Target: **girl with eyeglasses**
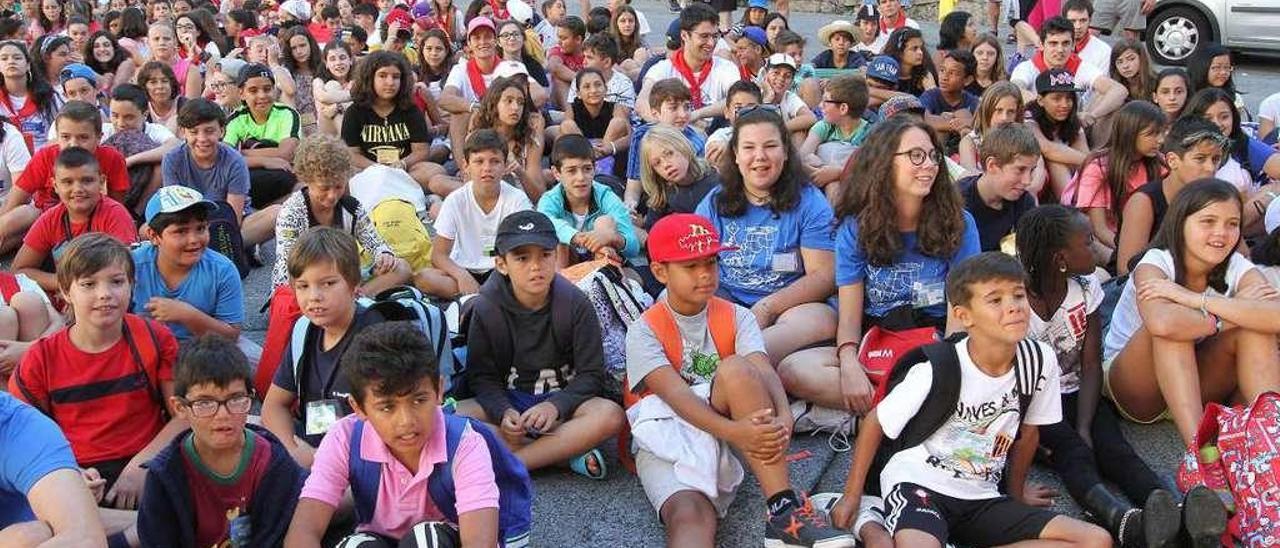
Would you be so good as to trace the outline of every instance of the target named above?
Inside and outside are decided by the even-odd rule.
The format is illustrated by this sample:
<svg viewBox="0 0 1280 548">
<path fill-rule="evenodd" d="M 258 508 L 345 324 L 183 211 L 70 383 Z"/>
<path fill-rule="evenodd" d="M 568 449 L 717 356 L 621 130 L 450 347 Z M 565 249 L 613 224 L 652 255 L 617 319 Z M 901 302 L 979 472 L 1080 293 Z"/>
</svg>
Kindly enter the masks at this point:
<svg viewBox="0 0 1280 548">
<path fill-rule="evenodd" d="M 786 384 L 787 371 L 806 372 L 814 350 L 803 350 L 830 339 L 835 333 L 835 311 L 828 302 L 834 293 L 833 274 L 834 249 L 832 210 L 824 195 L 804 178 L 799 154 L 793 148 L 788 131 L 776 108 L 752 107 L 740 109 L 720 165 L 721 185 L 710 192 L 697 207 L 696 213 L 710 220 L 727 245 L 738 249 L 720 253 L 720 296 L 751 310 L 763 332 L 767 354 Z"/>
<path fill-rule="evenodd" d="M 1162 180 L 1152 180 L 1137 188 L 1124 206 L 1117 237 L 1116 274 L 1125 276 L 1130 270 L 1130 262 L 1145 249 L 1163 220 L 1169 204 L 1186 185 L 1198 180 L 1212 177 L 1225 158 L 1228 141 L 1212 123 L 1199 118 L 1187 117 L 1174 122 L 1164 140 L 1159 160 L 1168 170 Z"/>
<path fill-rule="evenodd" d="M 58 108 L 54 89 L 45 78 L 44 71 L 32 70 L 32 58 L 25 45 L 16 41 L 0 42 L 0 76 L 4 77 L 0 85 L 0 113 L 18 126 L 31 152 L 44 146 Z"/>
<path fill-rule="evenodd" d="M 1216 124 L 1231 141 L 1230 153 L 1227 161 L 1217 173 L 1218 177 L 1232 183 L 1252 202 L 1257 199 L 1272 199 L 1280 189 L 1280 185 L 1269 181 L 1280 180 L 1280 155 L 1274 148 L 1244 132 L 1241 126 L 1242 118 L 1230 94 L 1224 89 L 1211 88 L 1199 91 L 1193 96 L 1184 109 L 1184 115 L 1204 118 Z M 1244 214 L 1246 234 L 1258 234 L 1260 214 L 1254 207 L 1246 207 Z"/>
<path fill-rule="evenodd" d="M 213 16 L 205 10 L 189 10 L 188 12 L 178 16 L 175 22 L 175 28 L 179 44 L 179 55 L 200 65 L 204 65 L 210 62 L 215 62 L 222 57 L 223 53 L 231 51 L 225 37 L 218 28 Z"/>
<path fill-rule="evenodd" d="M 1243 115 L 1243 119 L 1247 121 L 1250 117 L 1242 97 L 1235 86 L 1233 77 L 1234 67 L 1231 52 L 1225 46 L 1215 43 L 1208 43 L 1198 55 L 1187 63 L 1187 69 L 1190 80 L 1189 93 L 1194 94 L 1206 89 L 1214 88 L 1222 90 L 1230 96 L 1237 111 Z"/>
<path fill-rule="evenodd" d="M 544 87 L 549 85 L 545 64 L 535 53 L 540 53 L 540 46 L 528 41 L 523 24 L 513 20 L 497 21 L 497 41 L 500 51 L 501 60 L 518 62 L 523 64 L 530 77 Z"/>
<path fill-rule="evenodd" d="M 1099 265 L 1108 266 L 1115 257 L 1119 225 L 1128 200 L 1139 187 L 1163 179 L 1162 164 L 1159 154 L 1168 122 L 1161 110 L 1147 101 L 1133 101 L 1117 111 L 1112 132 L 1106 147 L 1091 153 L 1075 177 L 1060 196 L 1062 203 L 1084 210 L 1093 226 Z"/>
<path fill-rule="evenodd" d="M 963 200 L 943 165 L 942 144 L 934 131 L 920 119 L 900 115 L 880 123 L 853 157 L 852 167 L 847 171 L 836 207 L 836 282 L 839 298 L 839 316 L 834 348 L 826 348 L 818 367 L 810 367 L 804 390 L 788 390 L 792 394 L 828 408 L 861 415 L 871 410 L 874 389 L 858 359 L 864 333 L 874 326 L 895 331 L 921 327 L 948 328 L 948 317 L 943 289 L 950 268 L 981 250 L 976 222 L 964 208 Z"/>
</svg>

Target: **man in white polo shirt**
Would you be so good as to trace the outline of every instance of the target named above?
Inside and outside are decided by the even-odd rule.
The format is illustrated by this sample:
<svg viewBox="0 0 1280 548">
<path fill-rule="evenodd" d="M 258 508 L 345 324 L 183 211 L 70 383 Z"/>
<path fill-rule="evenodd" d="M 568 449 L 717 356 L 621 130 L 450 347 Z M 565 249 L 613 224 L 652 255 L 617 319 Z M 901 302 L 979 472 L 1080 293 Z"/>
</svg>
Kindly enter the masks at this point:
<svg viewBox="0 0 1280 548">
<path fill-rule="evenodd" d="M 696 1 L 682 10 L 679 19 L 679 24 L 682 47 L 654 65 L 645 75 L 642 87 L 636 99 L 636 110 L 645 121 L 656 122 L 658 117 L 649 104 L 648 97 L 654 83 L 669 78 L 679 78 L 687 85 L 692 95 L 690 123 L 722 115 L 729 87 L 740 78 L 738 67 L 730 60 L 712 55 L 719 36 L 717 12 L 705 4 Z"/>
<path fill-rule="evenodd" d="M 1063 68 L 1073 75 L 1077 89 L 1083 92 L 1079 117 L 1083 126 L 1088 128 L 1107 117 L 1122 106 L 1128 95 L 1126 88 L 1110 78 L 1100 69 L 1081 60 L 1074 52 L 1074 30 L 1071 22 L 1060 16 L 1046 20 L 1041 29 L 1042 48 L 1031 58 L 1019 64 L 1011 73 L 1010 80 L 1022 90 L 1024 101 L 1029 104 L 1038 98 L 1035 89 L 1035 80 L 1042 72 L 1051 68 Z"/>
</svg>

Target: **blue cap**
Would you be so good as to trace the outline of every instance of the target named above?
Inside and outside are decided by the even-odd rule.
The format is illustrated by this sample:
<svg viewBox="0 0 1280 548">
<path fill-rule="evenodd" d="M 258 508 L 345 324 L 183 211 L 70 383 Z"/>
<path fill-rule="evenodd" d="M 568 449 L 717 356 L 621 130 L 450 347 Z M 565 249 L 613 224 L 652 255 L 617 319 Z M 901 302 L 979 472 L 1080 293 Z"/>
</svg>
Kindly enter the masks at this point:
<svg viewBox="0 0 1280 548">
<path fill-rule="evenodd" d="M 769 7 L 768 0 L 749 0 L 747 7 L 749 8 L 754 8 L 763 9 L 767 11 Z"/>
<path fill-rule="evenodd" d="M 681 41 L 681 29 L 679 23 L 679 18 L 672 20 L 667 29 L 666 36 L 669 42 L 679 45 Z"/>
<path fill-rule="evenodd" d="M 759 27 L 753 26 L 748 26 L 741 32 L 741 37 L 746 38 L 760 46 L 767 47 L 768 40 L 765 30 Z"/>
<path fill-rule="evenodd" d="M 65 65 L 59 74 L 59 86 L 72 79 L 83 78 L 89 81 L 92 86 L 96 87 L 99 76 L 95 71 L 86 65 L 81 63 L 73 63 Z"/>
<path fill-rule="evenodd" d="M 890 56 L 882 55 L 872 59 L 868 66 L 866 76 L 872 78 L 894 84 L 898 83 L 900 66 L 897 60 Z"/>
<path fill-rule="evenodd" d="M 215 203 L 205 199 L 201 193 L 189 187 L 178 185 L 171 185 L 162 187 L 153 194 L 146 205 L 144 218 L 149 225 L 159 214 L 179 212 L 195 206 L 200 206 L 212 210 L 218 207 Z"/>
</svg>

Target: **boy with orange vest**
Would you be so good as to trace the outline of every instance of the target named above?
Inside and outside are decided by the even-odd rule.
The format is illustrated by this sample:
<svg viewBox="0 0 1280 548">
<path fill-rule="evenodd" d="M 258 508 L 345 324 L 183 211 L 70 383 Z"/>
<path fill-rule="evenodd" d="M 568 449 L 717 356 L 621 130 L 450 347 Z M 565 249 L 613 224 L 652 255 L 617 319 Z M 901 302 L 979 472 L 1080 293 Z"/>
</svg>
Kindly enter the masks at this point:
<svg viewBox="0 0 1280 548">
<path fill-rule="evenodd" d="M 731 448 L 744 456 L 767 498 L 765 547 L 795 546 L 829 548 L 854 547 L 853 536 L 832 528 L 824 514 L 814 510 L 808 499 L 790 487 L 786 458 L 792 421 L 781 381 L 771 367 L 758 324 L 749 310 L 714 296 L 718 285 L 718 252 L 733 249 L 723 245 L 709 220 L 694 214 L 674 214 L 660 220 L 650 231 L 648 246 L 653 274 L 668 288 L 664 296 L 627 330 L 627 415 L 631 426 L 636 470 L 646 493 L 667 528 L 667 546 L 714 546 L 717 518 L 726 512 L 743 477 L 743 468 Z"/>
</svg>

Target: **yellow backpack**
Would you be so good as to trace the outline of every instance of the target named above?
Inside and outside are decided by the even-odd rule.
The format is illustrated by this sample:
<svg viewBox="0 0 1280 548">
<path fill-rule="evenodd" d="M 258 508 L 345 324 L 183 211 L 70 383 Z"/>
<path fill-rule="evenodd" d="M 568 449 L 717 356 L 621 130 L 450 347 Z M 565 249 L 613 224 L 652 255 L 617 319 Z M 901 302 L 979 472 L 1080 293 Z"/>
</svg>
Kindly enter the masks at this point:
<svg viewBox="0 0 1280 548">
<path fill-rule="evenodd" d="M 414 205 L 407 201 L 393 198 L 383 200 L 376 204 L 370 212 L 370 218 L 379 234 L 397 256 L 408 261 L 413 272 L 431 266 L 431 235 L 417 215 Z"/>
</svg>

